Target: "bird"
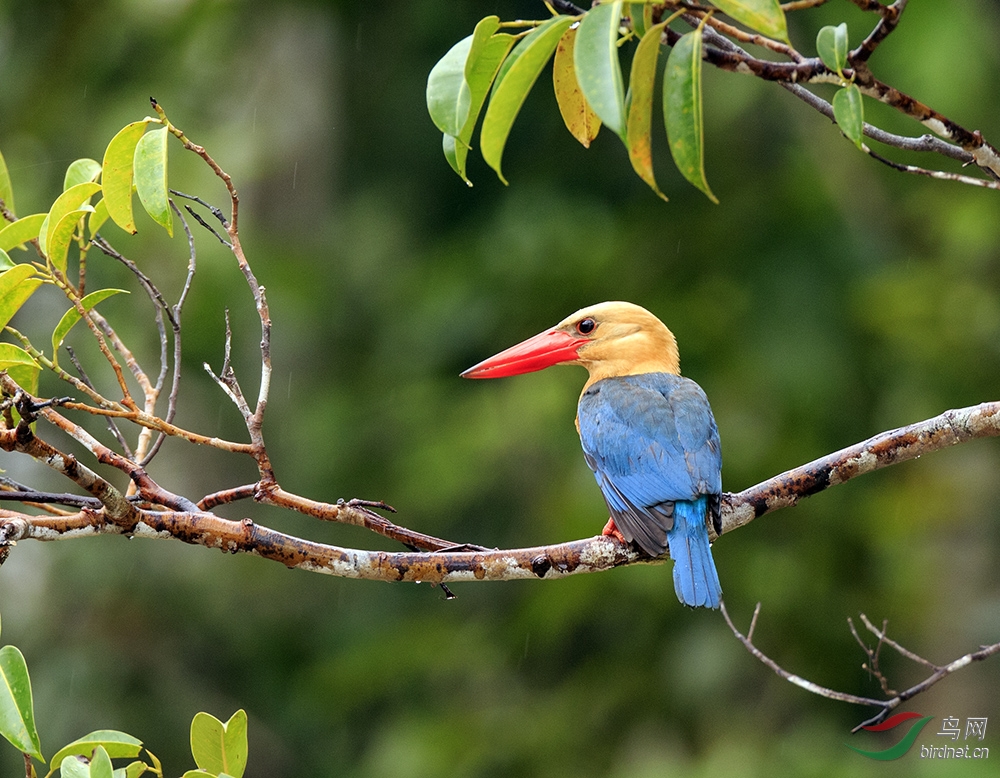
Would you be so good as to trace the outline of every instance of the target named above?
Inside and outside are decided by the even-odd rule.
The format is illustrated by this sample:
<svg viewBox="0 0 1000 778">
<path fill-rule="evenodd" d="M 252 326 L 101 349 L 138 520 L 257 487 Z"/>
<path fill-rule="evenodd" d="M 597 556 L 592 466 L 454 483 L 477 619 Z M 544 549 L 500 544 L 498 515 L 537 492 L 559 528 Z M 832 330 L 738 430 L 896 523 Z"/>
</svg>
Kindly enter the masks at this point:
<svg viewBox="0 0 1000 778">
<path fill-rule="evenodd" d="M 718 429 L 707 396 L 697 383 L 681 375 L 676 337 L 652 312 L 630 302 L 610 301 L 580 309 L 552 327 L 477 364 L 460 374 L 463 378 L 480 379 L 506 377 L 537 371 L 554 365 L 580 364 L 590 372 L 578 402 L 576 423 L 586 462 L 593 472 L 611 516 L 602 533 L 639 549 L 652 558 L 668 552 L 673 562 L 673 583 L 679 602 L 692 607 L 719 608 L 722 589 L 711 552 L 707 523 L 710 519 L 717 536 L 721 533 L 721 450 Z"/>
</svg>

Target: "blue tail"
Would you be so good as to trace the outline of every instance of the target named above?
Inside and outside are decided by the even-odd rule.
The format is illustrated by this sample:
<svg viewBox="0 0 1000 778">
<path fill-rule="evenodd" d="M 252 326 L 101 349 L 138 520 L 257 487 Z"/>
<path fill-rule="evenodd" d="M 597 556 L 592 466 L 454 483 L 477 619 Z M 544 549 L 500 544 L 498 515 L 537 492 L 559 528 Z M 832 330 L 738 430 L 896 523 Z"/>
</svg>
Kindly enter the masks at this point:
<svg viewBox="0 0 1000 778">
<path fill-rule="evenodd" d="M 675 591 L 681 603 L 694 607 L 719 608 L 722 591 L 717 572 L 712 558 L 706 522 L 707 497 L 703 496 L 694 501 L 679 501 L 674 504 L 674 523 L 667 535 L 670 556 L 674 561 L 673 574 Z"/>
</svg>

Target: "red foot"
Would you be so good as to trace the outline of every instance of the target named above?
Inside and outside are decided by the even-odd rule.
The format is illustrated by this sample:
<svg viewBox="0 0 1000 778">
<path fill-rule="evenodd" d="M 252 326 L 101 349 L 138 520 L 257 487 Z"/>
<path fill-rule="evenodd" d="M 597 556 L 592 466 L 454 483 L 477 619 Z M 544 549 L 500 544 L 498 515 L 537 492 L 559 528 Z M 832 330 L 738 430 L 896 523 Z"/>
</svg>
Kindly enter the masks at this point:
<svg viewBox="0 0 1000 778">
<path fill-rule="evenodd" d="M 612 517 L 607 523 L 602 531 L 602 535 L 611 537 L 615 539 L 624 546 L 628 546 L 628 542 L 616 525 Z"/>
</svg>

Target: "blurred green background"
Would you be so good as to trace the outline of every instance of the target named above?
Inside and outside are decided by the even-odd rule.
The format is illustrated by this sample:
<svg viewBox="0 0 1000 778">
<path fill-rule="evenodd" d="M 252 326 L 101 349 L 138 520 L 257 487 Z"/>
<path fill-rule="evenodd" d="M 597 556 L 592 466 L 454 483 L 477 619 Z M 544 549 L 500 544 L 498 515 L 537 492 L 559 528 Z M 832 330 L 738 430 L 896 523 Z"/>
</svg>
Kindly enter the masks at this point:
<svg viewBox="0 0 1000 778">
<path fill-rule="evenodd" d="M 541 3 L 100 1 L 0 3 L 0 145 L 10 167 L 21 216 L 48 208 L 72 159 L 100 155 L 118 128 L 149 113 L 150 94 L 233 175 L 242 197 L 241 238 L 271 305 L 275 373 L 265 435 L 282 486 L 315 499 L 385 499 L 405 526 L 459 541 L 504 547 L 550 543 L 596 534 L 607 516 L 580 452 L 572 421 L 584 371 L 566 368 L 498 382 L 462 382 L 459 371 L 588 304 L 608 299 L 634 300 L 656 312 L 678 334 L 684 371 L 707 389 L 723 436 L 725 488 L 734 491 L 871 435 L 954 408 L 1000 398 L 1000 199 L 994 192 L 902 175 L 858 153 L 829 122 L 776 86 L 708 69 L 705 75 L 708 179 L 722 203 L 715 207 L 679 178 L 659 137 L 655 149 L 664 205 L 632 173 L 623 147 L 607 132 L 586 152 L 564 131 L 544 74 L 516 123 L 504 160 L 505 188 L 473 151 L 470 190 L 449 170 L 424 105 L 425 76 L 439 57 L 483 16 L 543 18 Z M 634 568 L 558 581 L 454 585 L 452 602 L 438 588 L 338 580 L 181 544 L 112 538 L 20 544 L 0 572 L 3 638 L 27 656 L 44 752 L 96 728 L 121 728 L 143 739 L 175 776 L 193 767 L 187 747 L 189 719 L 201 709 L 224 719 L 241 706 L 250 713 L 250 776 L 535 776 L 994 775 L 1000 754 L 1000 662 L 971 666 L 905 707 L 936 718 L 918 742 L 951 744 L 931 733 L 943 717 L 988 717 L 986 762 L 869 761 L 844 747 L 884 748 L 898 737 L 848 733 L 869 711 L 815 697 L 777 678 L 736 642 L 719 614 L 680 608 L 666 566 Z M 1000 443 L 977 441 L 856 480 L 723 537 L 714 552 L 730 611 L 745 630 L 755 602 L 763 602 L 757 643 L 788 670 L 839 690 L 878 696 L 845 620 L 864 611 L 906 646 L 939 663 L 1000 639 Z M 997 143 L 1000 13 L 989 0 L 910 2 L 900 27 L 872 59 L 876 74 Z M 244 439 L 238 413 L 200 368 L 222 364 L 225 307 L 231 310 L 237 371 L 247 393 L 256 394 L 259 324 L 232 257 L 201 233 L 198 274 L 185 316 L 185 377 L 178 423 L 200 432 Z M 169 440 L 151 469 L 154 479 L 191 497 L 254 480 L 252 464 Z M 186 264 L 186 246 L 144 220 L 135 239 L 108 226 L 106 236 L 175 296 Z M 394 547 L 355 528 L 326 525 L 247 503 L 219 511 L 343 547 Z M 137 292 L 102 307 L 155 371 L 155 339 L 148 302 Z M 808 54 L 819 26 L 846 20 L 856 42 L 875 20 L 842 0 L 792 21 L 792 40 Z M 197 159 L 172 147 L 171 185 L 225 206 L 225 193 Z M 43 344 L 66 303 L 41 292 L 18 324 Z M 54 490 L 67 488 L 37 465 L 6 456 L 1 464 L 12 477 Z M 94 252 L 89 287 L 131 285 L 129 277 Z M 898 689 L 922 679 L 923 670 L 885 650 L 884 667 Z M 923 129 L 866 100 L 867 116 L 891 130 L 918 136 Z M 110 386 L 81 330 L 73 338 L 98 384 Z M 20 755 L 3 748 L 0 776 L 24 774 Z M 65 394 L 65 387 L 43 378 L 42 393 Z"/>
</svg>

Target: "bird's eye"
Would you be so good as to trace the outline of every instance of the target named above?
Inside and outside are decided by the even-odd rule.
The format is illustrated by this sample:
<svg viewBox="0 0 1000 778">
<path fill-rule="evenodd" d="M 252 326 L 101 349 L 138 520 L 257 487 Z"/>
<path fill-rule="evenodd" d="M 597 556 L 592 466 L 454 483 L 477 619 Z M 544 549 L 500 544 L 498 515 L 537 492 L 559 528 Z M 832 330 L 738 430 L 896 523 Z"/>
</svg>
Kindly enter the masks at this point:
<svg viewBox="0 0 1000 778">
<path fill-rule="evenodd" d="M 577 329 L 580 334 L 587 335 L 591 334 L 596 329 L 597 323 L 593 318 L 588 317 L 580 321 L 577 325 Z"/>
</svg>

